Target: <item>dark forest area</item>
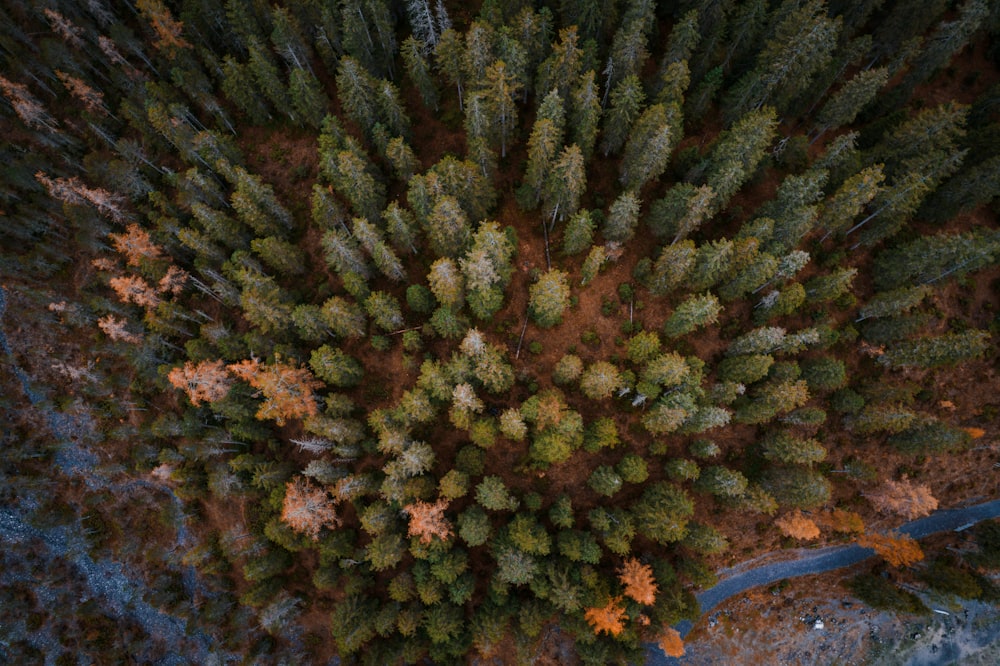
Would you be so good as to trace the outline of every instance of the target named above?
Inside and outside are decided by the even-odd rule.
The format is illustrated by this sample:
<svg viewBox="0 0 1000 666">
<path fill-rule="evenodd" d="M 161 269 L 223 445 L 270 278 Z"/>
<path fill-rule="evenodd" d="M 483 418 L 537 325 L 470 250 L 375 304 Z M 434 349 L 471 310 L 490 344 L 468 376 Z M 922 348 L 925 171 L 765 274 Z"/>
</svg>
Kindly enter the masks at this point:
<svg viewBox="0 0 1000 666">
<path fill-rule="evenodd" d="M 881 559 L 844 589 L 875 608 L 926 614 L 915 588 L 999 603 L 1000 535 L 994 522 L 979 524 L 961 547 L 927 548 L 896 528 L 935 511 L 1000 498 L 998 335 L 1000 328 L 1000 6 L 997 0 L 488 0 L 469 4 L 451 0 L 8 0 L 0 6 L 0 467 L 0 661 L 7 663 L 526 663 L 639 664 L 650 651 L 684 655 L 678 623 L 701 617 L 695 593 L 714 585 L 718 571 L 766 553 L 811 544 L 859 543 Z"/>
</svg>

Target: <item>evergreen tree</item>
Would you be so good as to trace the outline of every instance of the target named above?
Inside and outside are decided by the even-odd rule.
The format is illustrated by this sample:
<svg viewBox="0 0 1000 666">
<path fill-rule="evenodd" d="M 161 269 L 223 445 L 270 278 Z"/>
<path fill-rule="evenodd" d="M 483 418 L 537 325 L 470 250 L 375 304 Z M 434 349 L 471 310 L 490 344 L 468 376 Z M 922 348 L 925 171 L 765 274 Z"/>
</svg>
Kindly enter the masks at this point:
<svg viewBox="0 0 1000 666">
<path fill-rule="evenodd" d="M 704 181 L 716 194 L 716 209 L 722 209 L 729 200 L 752 175 L 763 158 L 766 150 L 773 138 L 777 123 L 776 112 L 772 107 L 765 107 L 746 114 L 736 122 L 718 138 L 713 146 L 704 169 Z"/>
<path fill-rule="evenodd" d="M 443 31 L 440 35 L 439 40 L 434 49 L 437 63 L 437 68 L 457 90 L 460 109 L 464 108 L 464 90 L 466 78 L 465 59 L 466 61 L 465 44 L 459 33 L 450 28 Z"/>
<path fill-rule="evenodd" d="M 456 258 L 464 251 L 471 235 L 471 228 L 466 214 L 455 197 L 446 195 L 439 197 L 434 205 L 424 230 L 433 251 L 438 256 Z"/>
<path fill-rule="evenodd" d="M 345 51 L 376 77 L 392 76 L 392 61 L 396 48 L 393 14 L 385 0 L 341 0 L 341 15 L 342 43 Z"/>
<path fill-rule="evenodd" d="M 693 514 L 693 504 L 684 491 L 671 484 L 662 481 L 647 486 L 642 496 L 629 510 L 635 521 L 638 531 L 661 545 L 681 540 L 686 532 L 687 519 Z"/>
<path fill-rule="evenodd" d="M 873 271 L 876 289 L 885 290 L 908 285 L 926 285 L 951 276 L 956 278 L 994 263 L 1000 254 L 1000 232 L 977 230 L 970 233 L 958 234 L 943 234 L 920 236 L 877 255 Z"/>
<path fill-rule="evenodd" d="M 839 18 L 830 18 L 827 14 L 824 0 L 809 0 L 801 6 L 786 12 L 757 56 L 754 68 L 746 73 L 730 90 L 725 106 L 727 110 L 726 119 L 730 122 L 766 104 L 777 102 L 783 106 L 807 88 L 813 76 L 829 63 L 837 43 L 841 22 Z"/>
<path fill-rule="evenodd" d="M 676 244 L 664 247 L 653 267 L 653 273 L 649 284 L 650 292 L 659 295 L 665 295 L 680 286 L 687 275 L 695 265 L 696 251 L 694 243 L 688 239 Z"/>
<path fill-rule="evenodd" d="M 688 334 L 696 329 L 716 322 L 723 309 L 716 296 L 707 292 L 703 295 L 695 295 L 688 298 L 678 306 L 664 325 L 664 335 L 669 338 L 673 338 Z"/>
<path fill-rule="evenodd" d="M 629 134 L 620 168 L 619 182 L 628 189 L 638 190 L 649 181 L 657 178 L 665 171 L 672 152 L 681 133 L 681 125 L 680 108 L 676 105 L 656 104 L 647 108 L 635 122 Z"/>
<path fill-rule="evenodd" d="M 435 111 L 439 108 L 439 93 L 431 71 L 431 67 L 424 54 L 433 46 L 410 36 L 401 44 L 400 51 L 407 74 L 412 82 L 419 92 L 425 105 Z"/>
<path fill-rule="evenodd" d="M 618 242 L 625 242 L 632 238 L 638 223 L 641 201 L 633 190 L 628 190 L 618 197 L 611 205 L 604 225 L 601 232 L 607 240 Z"/>
<path fill-rule="evenodd" d="M 610 93 L 610 106 L 605 116 L 601 149 L 605 156 L 620 152 L 631 132 L 632 126 L 641 113 L 645 99 L 642 84 L 637 76 L 627 76 L 618 83 Z"/>
<path fill-rule="evenodd" d="M 560 31 L 558 41 L 553 44 L 551 53 L 539 66 L 536 81 L 536 90 L 538 94 L 556 89 L 561 100 L 569 100 L 570 86 L 578 79 L 582 72 L 583 56 L 583 50 L 580 46 L 577 25 L 570 25 Z"/>
<path fill-rule="evenodd" d="M 556 270 L 550 270 L 541 276 L 529 289 L 529 311 L 535 323 L 544 328 L 549 328 L 561 323 L 563 313 L 569 304 L 570 290 L 567 273 Z"/>
<path fill-rule="evenodd" d="M 795 437 L 787 431 L 774 431 L 765 436 L 761 443 L 764 457 L 770 460 L 774 460 L 782 463 L 810 465 L 822 461 L 826 456 L 826 450 L 816 439 L 800 439 Z"/>
<path fill-rule="evenodd" d="M 573 144 L 564 148 L 552 166 L 542 191 L 542 211 L 544 216 L 550 219 L 550 228 L 557 220 L 562 220 L 576 212 L 579 206 L 579 200 L 586 190 L 586 179 L 585 162 L 583 154 L 577 145 Z"/>
<path fill-rule="evenodd" d="M 589 160 L 593 154 L 596 142 L 601 114 L 601 103 L 594 70 L 589 70 L 581 75 L 571 92 L 569 111 L 569 117 L 570 141 L 578 146 L 585 160 Z"/>
<path fill-rule="evenodd" d="M 548 174 L 562 145 L 565 117 L 562 103 L 557 90 L 553 88 L 546 96 L 539 108 L 538 114 L 528 142 L 528 158 L 523 184 L 531 190 L 533 205 L 538 203 Z"/>
<path fill-rule="evenodd" d="M 857 216 L 878 194 L 880 190 L 880 186 L 884 179 L 882 165 L 877 164 L 867 168 L 844 181 L 835 193 L 823 203 L 817 224 L 821 228 L 827 230 L 827 235 L 841 232 L 850 227 L 852 222 Z"/>
<path fill-rule="evenodd" d="M 582 210 L 573 215 L 566 224 L 562 241 L 562 254 L 567 255 L 578 254 L 592 245 L 594 231 L 596 226 L 591 213 L 586 210 Z"/>
<path fill-rule="evenodd" d="M 830 97 L 817 114 L 814 127 L 816 134 L 814 141 L 827 131 L 850 124 L 865 107 L 873 101 L 878 93 L 887 83 L 889 76 L 888 68 L 882 67 L 862 71 L 857 74 Z"/>
<path fill-rule="evenodd" d="M 980 356 L 991 348 L 990 335 L 987 331 L 972 330 L 962 333 L 948 333 L 939 336 L 897 341 L 882 354 L 878 356 L 878 361 L 884 365 L 892 367 L 922 367 L 927 368 L 942 365 L 951 365 Z"/>
<path fill-rule="evenodd" d="M 506 157 L 508 144 L 516 132 L 517 120 L 517 108 L 514 100 L 519 91 L 520 84 L 502 60 L 498 60 L 486 67 L 482 81 L 484 94 L 493 132 L 499 141 L 501 149 L 501 159 Z"/>
</svg>

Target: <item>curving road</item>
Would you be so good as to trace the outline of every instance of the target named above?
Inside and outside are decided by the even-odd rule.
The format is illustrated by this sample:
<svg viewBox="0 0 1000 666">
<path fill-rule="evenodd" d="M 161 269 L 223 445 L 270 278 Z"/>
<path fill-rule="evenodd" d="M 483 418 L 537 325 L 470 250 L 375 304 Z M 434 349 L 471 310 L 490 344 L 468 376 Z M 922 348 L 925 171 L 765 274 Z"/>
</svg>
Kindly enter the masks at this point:
<svg viewBox="0 0 1000 666">
<path fill-rule="evenodd" d="M 873 551 L 856 545 L 842 545 L 812 550 L 804 549 L 798 551 L 793 559 L 745 569 L 741 566 L 721 572 L 721 578 L 716 585 L 696 595 L 703 615 L 728 598 L 758 586 L 765 585 L 785 579 L 825 572 L 854 565 L 873 555 Z M 1000 499 L 963 508 L 940 510 L 926 517 L 909 522 L 899 527 L 898 531 L 918 539 L 937 533 L 971 525 L 984 520 L 1000 517 Z M 681 664 L 679 660 L 667 657 L 655 646 L 650 643 L 647 647 L 647 666 L 662 666 Z M 675 626 L 682 637 L 686 636 L 694 625 L 686 620 Z"/>
</svg>

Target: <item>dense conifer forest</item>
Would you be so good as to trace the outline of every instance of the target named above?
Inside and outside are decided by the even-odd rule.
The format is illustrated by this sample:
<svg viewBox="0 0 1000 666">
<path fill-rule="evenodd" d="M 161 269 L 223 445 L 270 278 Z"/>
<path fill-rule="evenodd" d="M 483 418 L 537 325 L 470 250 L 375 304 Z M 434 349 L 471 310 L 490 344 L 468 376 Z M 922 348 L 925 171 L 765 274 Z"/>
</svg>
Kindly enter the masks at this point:
<svg viewBox="0 0 1000 666">
<path fill-rule="evenodd" d="M 2 464 L 0 468 L 0 662 L 21 663 L 415 663 L 643 662 L 649 644 L 675 656 L 684 651 L 673 625 L 700 615 L 694 592 L 714 583 L 716 570 L 767 551 L 813 542 L 860 542 L 883 558 L 888 574 L 856 577 L 853 592 L 869 603 L 910 613 L 917 607 L 897 581 L 964 581 L 997 596 L 982 572 L 998 566 L 1000 535 L 988 526 L 968 556 L 931 559 L 893 527 L 939 508 L 1000 496 L 996 472 L 1000 250 L 1000 5 L 994 0 L 300 0 L 8 0 L 0 6 L 0 301 Z"/>
</svg>

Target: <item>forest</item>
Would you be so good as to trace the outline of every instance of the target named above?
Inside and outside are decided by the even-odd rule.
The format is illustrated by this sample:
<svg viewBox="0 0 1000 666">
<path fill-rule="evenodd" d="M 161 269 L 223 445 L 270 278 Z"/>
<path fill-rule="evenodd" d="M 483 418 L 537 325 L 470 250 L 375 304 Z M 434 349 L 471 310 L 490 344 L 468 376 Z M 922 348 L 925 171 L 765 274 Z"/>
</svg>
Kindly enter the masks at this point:
<svg viewBox="0 0 1000 666">
<path fill-rule="evenodd" d="M 1000 602 L 989 572 L 1000 570 L 1000 531 L 984 523 L 960 555 L 926 553 L 896 527 L 938 509 L 1000 497 L 997 356 L 1000 313 L 1000 7 L 998 0 L 676 0 L 8 0 L 0 5 L 0 537 L 0 662 L 41 663 L 644 663 L 648 650 L 684 655 L 676 624 L 701 617 L 694 592 L 713 585 L 718 570 L 775 549 L 857 541 L 882 558 L 877 571 L 852 578 L 852 593 L 873 606 L 920 613 L 914 584 Z"/>
</svg>

